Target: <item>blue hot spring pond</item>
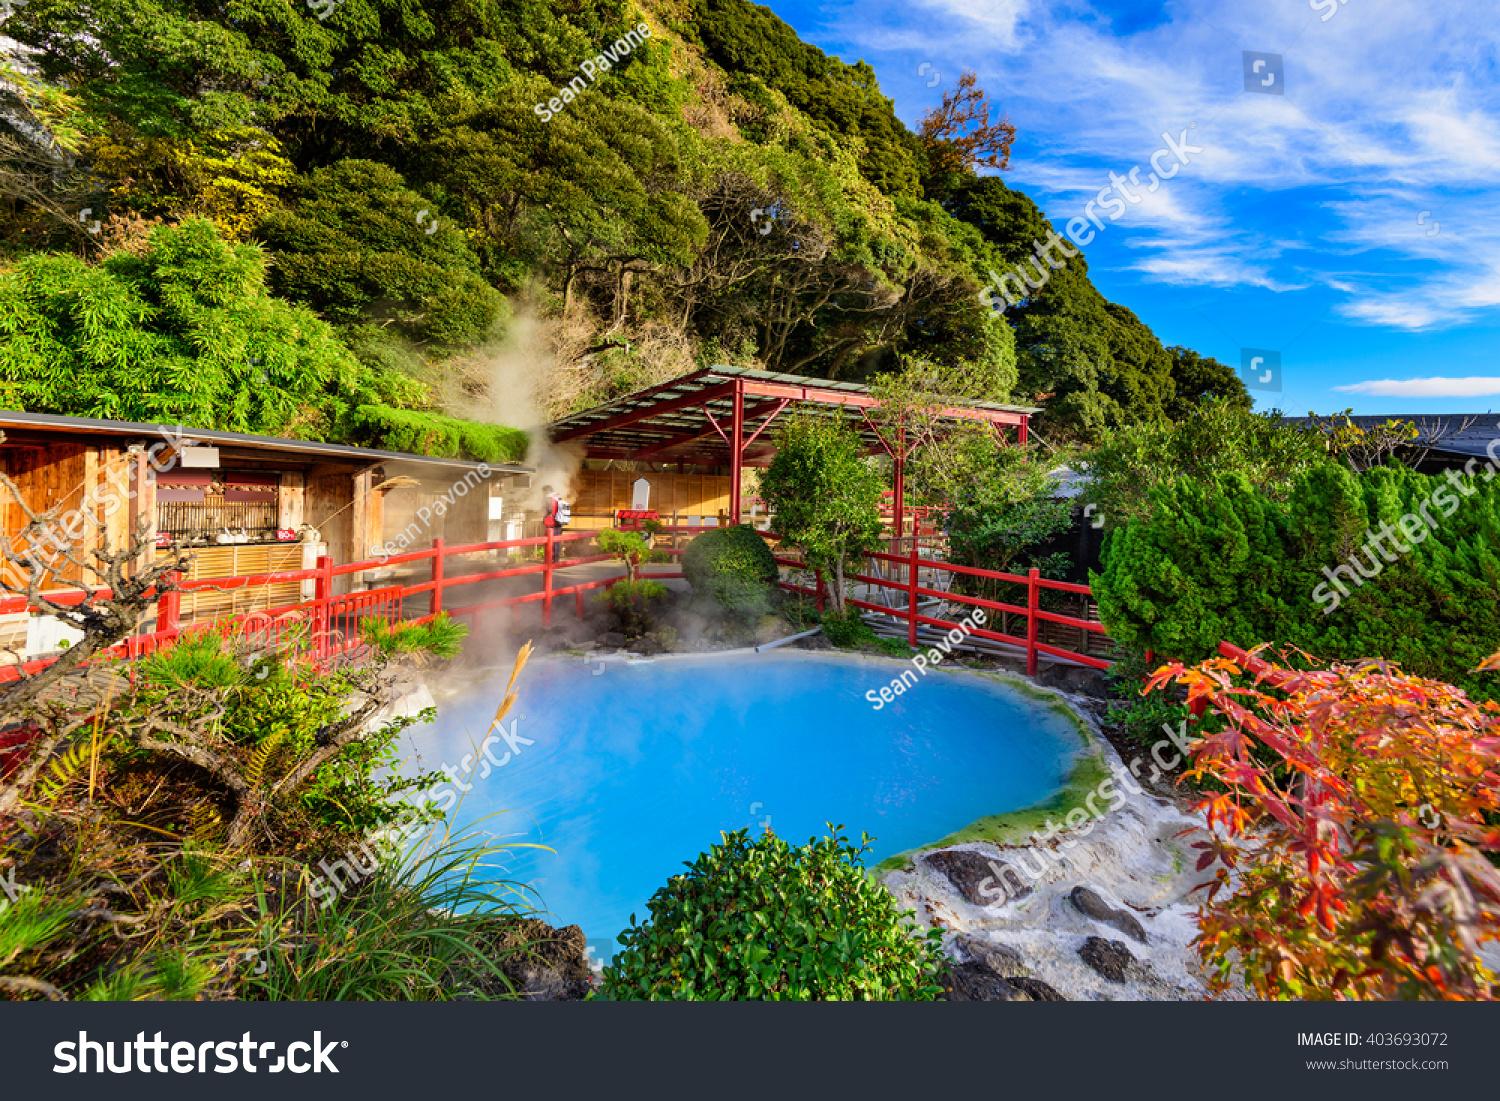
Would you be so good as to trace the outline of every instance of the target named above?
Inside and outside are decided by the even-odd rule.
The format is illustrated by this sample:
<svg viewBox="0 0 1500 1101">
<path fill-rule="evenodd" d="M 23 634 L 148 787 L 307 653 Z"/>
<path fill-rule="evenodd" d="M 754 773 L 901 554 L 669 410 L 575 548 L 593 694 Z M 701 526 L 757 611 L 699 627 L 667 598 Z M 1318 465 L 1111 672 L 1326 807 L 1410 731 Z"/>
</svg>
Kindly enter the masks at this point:
<svg viewBox="0 0 1500 1101">
<path fill-rule="evenodd" d="M 743 654 L 636 661 L 533 660 L 520 677 L 515 717 L 518 754 L 497 741 L 491 753 L 503 766 L 463 765 L 483 741 L 509 676 L 509 667 L 479 674 L 475 686 L 440 703 L 438 722 L 407 731 L 408 771 L 453 768 L 470 788 L 449 815 L 455 831 L 473 828 L 506 845 L 529 843 L 548 848 L 508 848 L 493 874 L 535 891 L 528 899 L 554 925 L 580 924 L 597 956 L 611 957 L 632 913 L 644 923 L 650 896 L 728 830 L 769 828 L 795 845 L 826 833 L 825 822 L 842 823 L 856 843 L 861 830 L 876 838 L 865 865 L 942 839 L 978 819 L 1042 803 L 1062 788 L 1084 743 L 1069 720 L 1002 683 L 979 675 L 935 671 L 878 712 L 864 696 L 910 667 L 904 663 L 802 652 Z"/>
</svg>

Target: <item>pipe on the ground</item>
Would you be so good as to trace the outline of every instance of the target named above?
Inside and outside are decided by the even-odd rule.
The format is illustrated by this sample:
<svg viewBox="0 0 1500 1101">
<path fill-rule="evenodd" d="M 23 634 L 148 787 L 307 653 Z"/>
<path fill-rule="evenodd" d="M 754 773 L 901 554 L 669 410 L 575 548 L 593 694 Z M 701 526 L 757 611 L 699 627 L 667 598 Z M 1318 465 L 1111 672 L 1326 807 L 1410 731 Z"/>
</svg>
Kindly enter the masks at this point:
<svg viewBox="0 0 1500 1101">
<path fill-rule="evenodd" d="M 758 645 L 753 649 L 756 653 L 775 648 L 810 636 L 819 633 L 823 628 L 817 627 L 810 630 L 789 636 L 762 645 Z"/>
</svg>

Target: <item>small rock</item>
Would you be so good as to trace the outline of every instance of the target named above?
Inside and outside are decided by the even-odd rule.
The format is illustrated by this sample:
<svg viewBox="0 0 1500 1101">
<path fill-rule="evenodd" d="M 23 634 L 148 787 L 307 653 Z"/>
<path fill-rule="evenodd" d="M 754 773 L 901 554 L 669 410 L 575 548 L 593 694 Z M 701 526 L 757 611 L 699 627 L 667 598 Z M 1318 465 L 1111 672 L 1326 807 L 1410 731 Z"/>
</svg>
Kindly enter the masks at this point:
<svg viewBox="0 0 1500 1101">
<path fill-rule="evenodd" d="M 1006 980 L 1013 986 L 1019 989 L 1029 996 L 1032 1001 L 1067 1001 L 1065 997 L 1044 981 L 1035 978 L 1025 977 L 1020 977 Z"/>
<path fill-rule="evenodd" d="M 987 968 L 1000 977 L 1010 979 L 1027 975 L 1028 971 L 1019 952 L 1013 947 L 962 934 L 954 940 L 954 947 L 964 954 L 968 960 Z"/>
<path fill-rule="evenodd" d="M 940 979 L 945 999 L 951 1001 L 1028 1001 L 1035 1000 L 1011 982 L 1001 977 L 983 965 L 974 963 L 954 964 Z"/>
<path fill-rule="evenodd" d="M 521 998 L 526 1001 L 549 1001 L 568 1000 L 566 986 L 560 974 L 553 968 L 543 965 L 521 966 L 515 976 Z"/>
<path fill-rule="evenodd" d="M 614 648 L 622 648 L 626 646 L 628 640 L 624 634 L 616 631 L 604 632 L 600 639 L 601 645 Z"/>
<path fill-rule="evenodd" d="M 976 906 L 989 906 L 1006 898 L 1022 898 L 1032 893 L 1032 889 L 1026 885 L 1024 879 L 1006 865 L 999 863 L 979 852 L 971 850 L 943 850 L 927 854 L 924 858 L 928 865 L 944 877 L 965 900 Z M 986 894 L 980 886 L 990 880 Z"/>
<path fill-rule="evenodd" d="M 1122 942 L 1106 940 L 1097 936 L 1089 936 L 1079 950 L 1079 954 L 1085 964 L 1110 981 L 1124 983 L 1137 962 L 1135 958 Z"/>
<path fill-rule="evenodd" d="M 1089 918 L 1111 926 L 1144 944 L 1148 943 L 1145 931 L 1138 919 L 1133 915 L 1125 911 L 1112 908 L 1093 890 L 1087 886 L 1079 884 L 1071 893 L 1070 900 L 1079 911 Z"/>
</svg>

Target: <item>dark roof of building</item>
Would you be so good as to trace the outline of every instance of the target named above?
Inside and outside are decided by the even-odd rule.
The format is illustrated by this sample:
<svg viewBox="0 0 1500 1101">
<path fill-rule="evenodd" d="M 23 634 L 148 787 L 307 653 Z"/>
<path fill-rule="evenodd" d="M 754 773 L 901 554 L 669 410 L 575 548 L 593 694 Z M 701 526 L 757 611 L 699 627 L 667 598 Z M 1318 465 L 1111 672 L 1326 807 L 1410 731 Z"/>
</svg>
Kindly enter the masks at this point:
<svg viewBox="0 0 1500 1101">
<path fill-rule="evenodd" d="M 589 457 L 723 464 L 729 447 L 723 431 L 731 421 L 735 383 L 741 383 L 745 397 L 743 413 L 746 432 L 754 433 L 789 404 L 810 415 L 844 417 L 847 409 L 857 411 L 852 420 L 870 452 L 884 449 L 874 426 L 857 412 L 878 407 L 868 384 L 814 378 L 715 365 L 624 396 L 606 404 L 561 418 L 548 427 L 553 442 L 584 439 Z M 1024 424 L 1039 408 L 976 401 L 945 411 L 953 419 L 1013 426 Z"/>
<path fill-rule="evenodd" d="M 1461 456 L 1485 457 L 1492 441 L 1500 437 L 1500 412 L 1458 414 L 1418 414 L 1350 415 L 1348 419 L 1362 429 L 1376 428 L 1390 421 L 1411 422 L 1419 433 L 1410 446 Z M 1282 419 L 1294 423 L 1309 423 L 1308 417 L 1288 417 Z"/>
<path fill-rule="evenodd" d="M 310 456 L 378 463 L 395 461 L 455 468 L 474 468 L 482 464 L 470 460 L 454 459 L 317 442 L 169 425 L 0 410 L 0 431 L 18 429 L 90 435 L 106 435 L 176 439 L 204 446 L 232 446 L 292 455 Z M 535 468 L 515 463 L 490 463 L 485 465 L 498 471 L 510 473 L 533 473 Z"/>
</svg>

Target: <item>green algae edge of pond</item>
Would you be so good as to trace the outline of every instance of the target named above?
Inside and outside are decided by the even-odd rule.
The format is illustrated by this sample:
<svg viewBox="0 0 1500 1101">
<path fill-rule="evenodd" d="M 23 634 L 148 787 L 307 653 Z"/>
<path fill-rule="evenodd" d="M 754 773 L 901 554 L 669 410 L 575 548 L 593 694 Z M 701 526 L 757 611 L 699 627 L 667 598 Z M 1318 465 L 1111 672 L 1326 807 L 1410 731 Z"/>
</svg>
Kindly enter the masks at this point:
<svg viewBox="0 0 1500 1101">
<path fill-rule="evenodd" d="M 1098 737 L 1087 722 L 1061 697 L 1018 676 L 965 668 L 951 668 L 935 671 L 950 675 L 978 676 L 1000 683 L 1065 718 L 1078 734 L 1083 743 L 1063 787 L 1047 801 L 1013 811 L 982 817 L 939 840 L 898 853 L 867 869 L 867 874 L 878 879 L 890 872 L 910 869 L 917 854 L 962 844 L 983 841 L 1003 845 L 1019 844 L 1044 827 L 1049 818 L 1058 822 L 1075 809 L 1086 809 L 1085 800 L 1110 775 Z"/>
</svg>

